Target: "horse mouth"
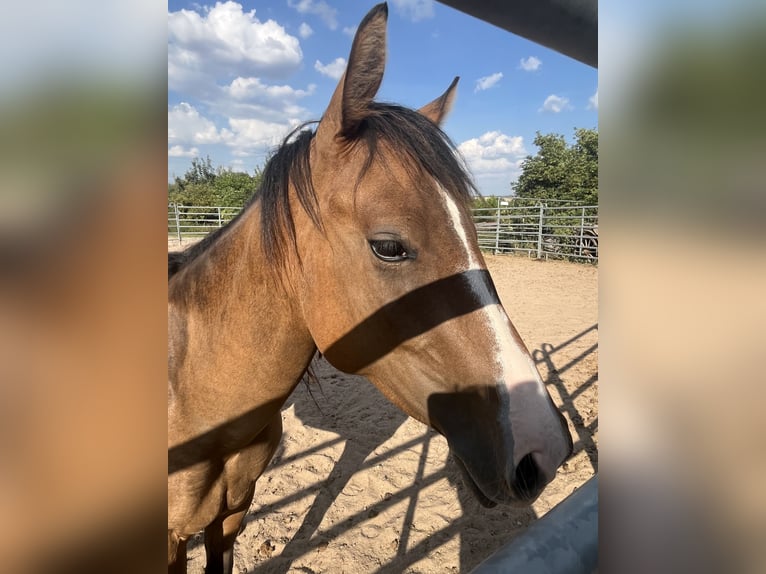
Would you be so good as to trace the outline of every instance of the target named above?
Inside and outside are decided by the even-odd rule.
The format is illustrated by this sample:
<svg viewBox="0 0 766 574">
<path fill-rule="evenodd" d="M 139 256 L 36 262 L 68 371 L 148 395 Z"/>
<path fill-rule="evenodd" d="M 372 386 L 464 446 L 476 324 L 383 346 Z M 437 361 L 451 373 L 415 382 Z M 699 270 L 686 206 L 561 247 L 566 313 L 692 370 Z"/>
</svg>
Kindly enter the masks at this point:
<svg viewBox="0 0 766 574">
<path fill-rule="evenodd" d="M 470 473 L 460 458 L 453 453 L 453 457 L 457 465 L 461 472 L 464 481 L 468 486 L 478 500 L 480 504 L 486 508 L 492 508 L 498 505 L 496 502 L 487 497 L 472 477 Z"/>
</svg>

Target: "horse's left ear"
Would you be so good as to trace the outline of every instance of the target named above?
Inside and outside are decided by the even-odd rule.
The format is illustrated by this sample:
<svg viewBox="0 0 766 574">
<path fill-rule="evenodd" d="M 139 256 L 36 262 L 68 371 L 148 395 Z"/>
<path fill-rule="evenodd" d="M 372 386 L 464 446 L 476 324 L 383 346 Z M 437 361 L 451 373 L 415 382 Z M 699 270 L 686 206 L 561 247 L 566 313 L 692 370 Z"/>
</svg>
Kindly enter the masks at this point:
<svg viewBox="0 0 766 574">
<path fill-rule="evenodd" d="M 460 78 L 457 76 L 452 82 L 446 91 L 439 97 L 430 103 L 417 110 L 437 125 L 441 125 L 448 114 L 451 108 L 455 98 L 457 85 Z"/>
<path fill-rule="evenodd" d="M 361 22 L 354 38 L 347 68 L 338 85 L 317 130 L 318 142 L 328 143 L 338 138 L 352 138 L 363 120 L 369 113 L 369 107 L 381 84 L 384 72 L 386 56 L 386 27 L 388 11 L 385 1 L 371 9 Z"/>
</svg>

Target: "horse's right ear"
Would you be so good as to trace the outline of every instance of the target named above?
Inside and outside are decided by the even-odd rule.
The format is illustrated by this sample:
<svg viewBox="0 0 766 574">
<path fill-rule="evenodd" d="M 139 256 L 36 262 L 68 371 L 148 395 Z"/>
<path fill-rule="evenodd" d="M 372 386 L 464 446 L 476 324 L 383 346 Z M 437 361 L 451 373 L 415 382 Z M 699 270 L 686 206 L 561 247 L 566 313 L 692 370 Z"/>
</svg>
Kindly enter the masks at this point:
<svg viewBox="0 0 766 574">
<path fill-rule="evenodd" d="M 440 127 L 448 114 L 454 102 L 458 82 L 460 78 L 457 76 L 452 82 L 445 92 L 442 95 L 418 110 L 421 114 L 425 116 Z"/>
<path fill-rule="evenodd" d="M 354 38 L 346 71 L 341 78 L 327 109 L 324 114 L 317 130 L 317 139 L 320 144 L 329 143 L 338 137 L 345 138 L 352 137 L 367 114 L 369 107 L 381 84 L 385 67 L 386 51 L 386 27 L 388 12 L 387 4 L 382 2 L 369 11 L 360 24 Z"/>
</svg>

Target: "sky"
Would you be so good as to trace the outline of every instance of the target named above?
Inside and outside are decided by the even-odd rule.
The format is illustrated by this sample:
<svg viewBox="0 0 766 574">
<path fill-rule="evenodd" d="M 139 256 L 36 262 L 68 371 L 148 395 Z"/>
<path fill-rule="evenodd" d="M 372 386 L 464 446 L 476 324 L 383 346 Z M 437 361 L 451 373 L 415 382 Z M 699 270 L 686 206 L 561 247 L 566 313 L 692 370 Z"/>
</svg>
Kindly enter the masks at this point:
<svg viewBox="0 0 766 574">
<path fill-rule="evenodd" d="M 375 2 L 328 0 L 229 1 L 206 4 L 170 0 L 168 7 L 168 177 L 183 176 L 194 157 L 210 157 L 213 165 L 251 173 L 263 165 L 269 154 L 292 128 L 305 121 L 320 119 L 343 72 L 357 25 Z M 510 183 L 518 178 L 522 159 L 537 152 L 533 142 L 536 132 L 562 134 L 571 142 L 575 128 L 596 128 L 598 120 L 598 75 L 596 69 L 431 0 L 391 0 L 389 4 L 387 64 L 383 82 L 376 99 L 418 108 L 442 94 L 455 76 L 461 76 L 456 101 L 443 127 L 463 155 L 482 195 L 511 195 Z"/>
</svg>

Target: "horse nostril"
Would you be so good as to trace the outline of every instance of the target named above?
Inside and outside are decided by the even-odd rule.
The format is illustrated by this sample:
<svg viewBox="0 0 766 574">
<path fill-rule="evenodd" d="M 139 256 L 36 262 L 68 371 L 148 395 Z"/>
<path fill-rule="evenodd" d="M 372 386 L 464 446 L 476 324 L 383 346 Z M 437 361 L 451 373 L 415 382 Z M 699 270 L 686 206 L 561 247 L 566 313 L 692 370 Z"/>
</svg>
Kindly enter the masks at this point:
<svg viewBox="0 0 766 574">
<path fill-rule="evenodd" d="M 531 453 L 529 453 L 522 458 L 516 468 L 514 480 L 514 488 L 519 498 L 526 500 L 530 500 L 536 497 L 546 484 L 544 476 L 538 467 Z"/>
</svg>

